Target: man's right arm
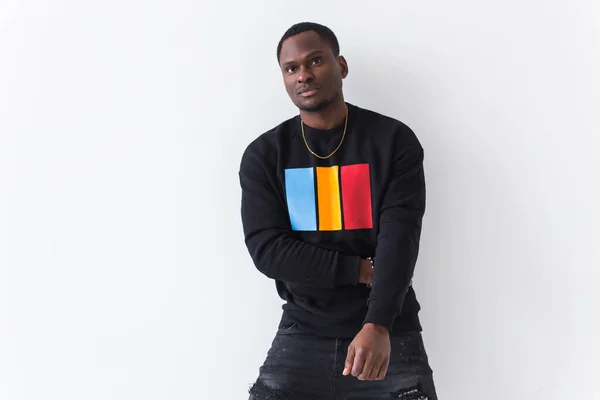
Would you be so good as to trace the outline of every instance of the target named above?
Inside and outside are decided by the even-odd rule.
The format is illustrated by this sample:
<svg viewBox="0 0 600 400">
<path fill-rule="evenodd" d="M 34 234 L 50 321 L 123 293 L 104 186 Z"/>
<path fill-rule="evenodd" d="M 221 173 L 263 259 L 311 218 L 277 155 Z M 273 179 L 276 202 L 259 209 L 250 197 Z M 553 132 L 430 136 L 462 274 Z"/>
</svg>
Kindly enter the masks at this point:
<svg viewBox="0 0 600 400">
<path fill-rule="evenodd" d="M 264 161 L 258 152 L 250 148 L 244 153 L 239 172 L 240 184 L 242 189 L 241 212 L 246 245 L 257 269 L 269 278 L 291 282 L 304 283 L 315 286 L 332 288 L 340 286 L 358 284 L 365 274 L 360 270 L 366 263 L 358 256 L 345 254 L 306 243 L 296 238 L 293 234 L 285 204 L 277 189 L 277 180 L 275 171 L 265 171 Z"/>
</svg>

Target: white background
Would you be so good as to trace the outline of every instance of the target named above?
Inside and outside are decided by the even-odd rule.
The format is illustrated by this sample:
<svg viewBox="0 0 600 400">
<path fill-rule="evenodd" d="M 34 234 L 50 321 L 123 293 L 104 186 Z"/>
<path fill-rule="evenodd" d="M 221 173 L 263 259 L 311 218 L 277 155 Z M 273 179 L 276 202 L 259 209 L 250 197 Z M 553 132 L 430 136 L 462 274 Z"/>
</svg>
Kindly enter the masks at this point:
<svg viewBox="0 0 600 400">
<path fill-rule="evenodd" d="M 445 1 L 238 1 L 0 1 L 0 400 L 245 399 L 272 339 L 282 309 L 273 283 L 254 269 L 242 240 L 237 171 L 242 151 L 253 138 L 295 114 L 282 83 L 275 56 L 277 41 L 291 24 L 306 20 L 324 23 L 336 32 L 351 69 L 344 88 L 347 101 L 401 119 L 415 131 L 425 148 L 428 202 L 415 285 L 422 308 L 423 333 L 441 400 L 558 400 L 598 397 L 597 378 L 600 368 L 599 219 L 600 3 L 596 1 L 471 0 Z"/>
</svg>

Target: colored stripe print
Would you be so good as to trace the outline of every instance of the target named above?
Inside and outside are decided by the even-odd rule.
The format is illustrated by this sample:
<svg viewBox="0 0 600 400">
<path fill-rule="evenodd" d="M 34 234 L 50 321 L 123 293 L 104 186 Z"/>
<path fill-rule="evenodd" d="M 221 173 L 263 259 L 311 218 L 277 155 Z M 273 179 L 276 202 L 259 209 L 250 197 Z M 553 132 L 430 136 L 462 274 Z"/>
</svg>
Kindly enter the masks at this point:
<svg viewBox="0 0 600 400">
<path fill-rule="evenodd" d="M 370 180 L 370 170 L 368 164 L 353 164 L 355 165 L 342 166 L 299 168 L 285 170 L 285 184 L 288 209 L 292 229 L 298 231 L 332 231 L 366 229 L 373 229 L 372 216 L 372 206 Z"/>
</svg>

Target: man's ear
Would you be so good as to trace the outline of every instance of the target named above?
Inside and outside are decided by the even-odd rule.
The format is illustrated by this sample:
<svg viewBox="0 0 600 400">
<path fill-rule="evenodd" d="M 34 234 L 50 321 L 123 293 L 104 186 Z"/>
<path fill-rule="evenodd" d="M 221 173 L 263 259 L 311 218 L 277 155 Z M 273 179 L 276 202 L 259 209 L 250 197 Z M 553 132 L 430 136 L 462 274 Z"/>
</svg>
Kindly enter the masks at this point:
<svg viewBox="0 0 600 400">
<path fill-rule="evenodd" d="M 340 65 L 341 71 L 341 75 L 342 79 L 345 79 L 347 76 L 349 71 L 348 66 L 346 59 L 342 56 L 339 56 L 338 60 Z"/>
</svg>

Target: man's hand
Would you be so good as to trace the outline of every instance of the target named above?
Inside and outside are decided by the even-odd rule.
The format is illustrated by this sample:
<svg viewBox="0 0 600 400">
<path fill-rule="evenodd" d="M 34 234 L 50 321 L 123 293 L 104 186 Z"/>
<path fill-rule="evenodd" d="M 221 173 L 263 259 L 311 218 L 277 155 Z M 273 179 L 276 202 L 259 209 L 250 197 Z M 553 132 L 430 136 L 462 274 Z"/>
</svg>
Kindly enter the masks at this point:
<svg viewBox="0 0 600 400">
<path fill-rule="evenodd" d="M 365 259 L 360 259 L 359 276 L 359 283 L 370 285 L 372 284 L 372 281 L 373 267 L 370 260 Z"/>
<path fill-rule="evenodd" d="M 372 285 L 372 277 L 374 268 L 370 261 L 366 259 L 360 259 L 359 276 L 359 283 L 368 285 Z M 412 279 L 409 285 L 412 286 Z"/>
<path fill-rule="evenodd" d="M 389 331 L 385 327 L 367 322 L 351 343 L 349 347 L 344 369 L 343 375 L 351 374 L 361 380 L 383 380 L 386 374 L 389 364 L 391 347 L 390 342 Z"/>
</svg>

